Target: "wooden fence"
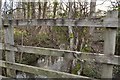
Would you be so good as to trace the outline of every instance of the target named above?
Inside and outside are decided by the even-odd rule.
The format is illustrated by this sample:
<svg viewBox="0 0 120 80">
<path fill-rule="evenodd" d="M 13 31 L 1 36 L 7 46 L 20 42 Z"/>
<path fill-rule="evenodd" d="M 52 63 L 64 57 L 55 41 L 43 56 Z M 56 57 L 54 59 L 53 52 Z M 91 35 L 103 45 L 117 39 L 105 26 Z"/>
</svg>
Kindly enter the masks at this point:
<svg viewBox="0 0 120 80">
<path fill-rule="evenodd" d="M 13 70 L 17 70 L 35 74 L 49 76 L 47 77 L 54 78 L 81 78 L 90 79 L 92 78 L 76 75 L 63 72 L 60 72 L 52 70 L 37 67 L 21 64 L 15 63 L 15 53 L 13 52 L 23 52 L 31 54 L 42 55 L 57 56 L 61 57 L 65 57 L 65 55 L 74 54 L 76 54 L 78 57 L 80 59 L 92 62 L 101 63 L 103 64 L 102 77 L 103 78 L 112 78 L 113 69 L 113 65 L 120 65 L 120 56 L 118 56 L 114 55 L 115 51 L 116 31 L 117 31 L 118 23 L 118 12 L 116 11 L 109 11 L 105 18 L 94 18 L 76 19 L 43 19 L 19 20 L 5 20 L 1 18 L 0 25 L 0 27 L 4 29 L 4 39 L 5 39 L 3 43 L 1 41 L 0 46 L 0 51 L 4 50 L 6 55 L 6 61 L 0 60 L 0 67 L 8 68 L 7 69 L 7 73 L 9 76 L 10 77 L 15 77 L 12 75 L 15 75 L 15 71 Z M 85 26 L 90 27 L 88 26 L 97 27 L 106 27 L 106 29 L 104 35 L 104 54 L 96 53 L 89 53 L 66 50 L 64 50 L 45 48 L 29 46 L 14 45 L 13 28 L 13 27 L 28 26 L 28 25 L 31 26 L 39 25 L 40 26 L 45 26 L 43 25 L 50 26 L 74 26 L 83 27 Z M 1 51 L 0 55 L 3 53 Z M 73 59 L 75 58 L 77 57 L 73 57 Z"/>
</svg>

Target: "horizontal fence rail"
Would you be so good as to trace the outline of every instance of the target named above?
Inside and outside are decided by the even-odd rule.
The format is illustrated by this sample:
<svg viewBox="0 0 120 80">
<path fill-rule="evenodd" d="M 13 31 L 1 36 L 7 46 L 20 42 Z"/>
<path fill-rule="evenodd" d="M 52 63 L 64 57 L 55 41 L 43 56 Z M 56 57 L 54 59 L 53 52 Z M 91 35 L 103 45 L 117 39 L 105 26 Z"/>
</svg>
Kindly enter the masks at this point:
<svg viewBox="0 0 120 80">
<path fill-rule="evenodd" d="M 3 78 L 9 78 L 1 75 L 0 75 L 0 80 Z"/>
<path fill-rule="evenodd" d="M 5 28 L 6 25 L 10 25 L 11 24 L 13 26 L 80 26 L 84 27 L 88 26 L 86 27 L 92 27 L 90 26 L 95 27 L 118 27 L 118 20 L 119 22 L 118 17 L 118 11 L 109 11 L 106 16 L 101 18 L 102 17 L 96 17 L 96 16 L 84 18 L 74 19 L 69 18 L 53 19 L 25 19 L 17 20 L 13 19 L 15 20 L 11 20 L 3 19 L 2 21 Z"/>
<path fill-rule="evenodd" d="M 30 73 L 34 74 L 47 76 L 49 78 L 81 78 L 94 80 L 92 78 L 81 76 L 67 73 L 63 72 L 60 72 L 52 70 L 41 68 L 36 67 L 22 64 L 8 62 L 0 60 L 0 66 L 6 68 L 13 69 L 21 71 Z"/>
<path fill-rule="evenodd" d="M 87 27 L 85 26 L 90 27 L 90 26 L 95 27 L 118 27 L 118 21 L 114 20 L 111 18 L 110 21 L 104 20 L 106 19 L 96 18 L 93 18 L 89 19 L 33 19 L 27 20 L 29 19 L 15 20 L 11 20 L 7 21 L 3 20 L 3 24 L 6 25 L 12 24 L 10 25 L 15 26 L 20 26 L 18 27 L 23 26 L 78 26 Z"/>
<path fill-rule="evenodd" d="M 55 56 L 64 57 L 64 55 L 69 54 L 77 55 L 77 57 L 76 56 L 72 56 L 75 57 L 72 59 L 77 58 L 79 58 L 80 60 L 84 60 L 92 62 L 100 63 L 105 64 L 116 65 L 120 65 L 120 56 L 113 55 L 105 56 L 104 54 L 94 53 L 89 53 L 81 52 L 66 50 L 61 50 L 57 49 L 43 48 L 39 47 L 25 46 L 16 45 L 4 44 L 0 43 L 0 49 L 2 50 L 6 50 L 18 52 L 23 52 L 32 54 L 43 55 Z"/>
</svg>

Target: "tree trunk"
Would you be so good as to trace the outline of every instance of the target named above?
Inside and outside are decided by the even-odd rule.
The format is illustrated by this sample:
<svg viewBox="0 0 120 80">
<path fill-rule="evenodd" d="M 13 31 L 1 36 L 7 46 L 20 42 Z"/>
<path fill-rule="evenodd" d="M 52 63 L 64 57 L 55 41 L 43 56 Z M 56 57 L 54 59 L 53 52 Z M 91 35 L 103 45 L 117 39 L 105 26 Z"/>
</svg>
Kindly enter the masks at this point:
<svg viewBox="0 0 120 80">
<path fill-rule="evenodd" d="M 58 4 L 58 2 L 54 2 L 53 14 L 53 18 L 57 17 L 56 16 L 56 12 Z"/>
<path fill-rule="evenodd" d="M 62 71 L 66 72 L 70 72 L 71 74 L 71 69 L 73 56 L 72 54 L 68 54 L 70 55 L 65 55 L 63 62 L 64 64 L 62 67 Z M 69 33 L 70 43 L 70 50 L 73 50 L 74 46 L 74 40 L 73 27 L 72 26 L 68 26 Z M 73 13 L 72 8 L 73 3 L 71 2 L 69 2 L 69 12 L 68 17 L 71 18 L 72 18 L 72 11 Z"/>
<path fill-rule="evenodd" d="M 91 17 L 95 16 L 96 4 L 96 0 L 91 0 L 90 7 L 90 17 Z M 94 29 L 91 25 L 90 29 L 89 33 L 90 31 L 90 35 L 91 35 L 94 33 Z"/>
<path fill-rule="evenodd" d="M 27 5 L 27 19 L 30 19 L 30 2 L 28 2 Z"/>
<path fill-rule="evenodd" d="M 31 12 L 32 19 L 35 19 L 36 18 L 35 13 L 35 2 L 31 2 L 31 3 L 32 12 L 31 10 L 32 14 Z"/>
<path fill-rule="evenodd" d="M 39 9 L 38 18 L 39 20 L 41 17 L 41 2 L 38 2 L 39 7 L 38 11 Z"/>
<path fill-rule="evenodd" d="M 46 15 L 47 6 L 47 2 L 44 2 L 43 11 L 43 17 L 42 15 L 43 19 L 44 19 Z"/>
<path fill-rule="evenodd" d="M 46 26 L 42 26 L 40 32 L 42 34 L 48 34 L 50 31 L 49 32 L 50 28 L 51 27 Z M 44 2 L 43 9 L 43 13 L 42 18 L 45 19 L 46 18 L 47 6 L 48 2 Z"/>
<path fill-rule="evenodd" d="M 24 15 L 24 19 L 26 19 L 26 6 L 25 2 L 22 2 L 23 13 Z"/>
</svg>

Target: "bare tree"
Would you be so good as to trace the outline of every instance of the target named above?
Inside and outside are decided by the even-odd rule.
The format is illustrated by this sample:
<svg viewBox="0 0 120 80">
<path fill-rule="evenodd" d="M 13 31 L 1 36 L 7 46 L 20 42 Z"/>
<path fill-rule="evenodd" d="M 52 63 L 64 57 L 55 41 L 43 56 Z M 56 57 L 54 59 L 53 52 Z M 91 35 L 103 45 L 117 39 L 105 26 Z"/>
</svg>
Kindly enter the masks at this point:
<svg viewBox="0 0 120 80">
<path fill-rule="evenodd" d="M 38 10 L 39 10 L 38 13 L 38 19 L 41 18 L 41 2 L 38 2 L 39 7 Z"/>
<path fill-rule="evenodd" d="M 53 13 L 53 18 L 57 17 L 56 16 L 57 9 L 58 3 L 59 2 L 54 2 Z"/>
<path fill-rule="evenodd" d="M 64 65 L 62 67 L 62 71 L 67 72 L 71 72 L 72 60 L 72 56 L 74 55 L 70 54 L 65 56 L 63 61 Z M 69 44 L 70 42 L 69 48 L 70 46 L 70 50 L 73 50 L 74 46 L 74 40 L 73 27 L 71 26 L 68 27 L 70 41 Z M 71 0 L 69 3 L 69 11 L 68 18 L 72 18 L 72 17 L 73 9 L 72 11 L 73 2 Z"/>
</svg>

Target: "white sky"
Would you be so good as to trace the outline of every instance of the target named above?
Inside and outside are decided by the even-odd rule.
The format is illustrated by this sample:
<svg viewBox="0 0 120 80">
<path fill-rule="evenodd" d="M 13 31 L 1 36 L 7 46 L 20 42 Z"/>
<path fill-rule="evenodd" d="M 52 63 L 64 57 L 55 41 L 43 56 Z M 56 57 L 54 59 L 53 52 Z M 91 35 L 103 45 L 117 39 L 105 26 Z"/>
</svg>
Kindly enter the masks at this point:
<svg viewBox="0 0 120 80">
<path fill-rule="evenodd" d="M 111 6 L 111 2 L 110 1 L 114 1 L 115 2 L 116 0 L 97 0 L 97 7 L 96 7 L 96 10 L 100 9 L 100 10 L 104 10 L 107 11 L 109 8 L 108 6 Z M 14 0 L 14 1 L 32 1 L 33 2 L 33 1 L 38 1 L 38 0 Z M 57 0 L 57 1 L 64 1 L 65 3 L 66 1 L 68 2 L 68 1 L 70 1 L 70 0 Z M 85 1 L 85 0 L 75 0 L 75 1 Z M 46 1 L 54 1 L 54 0 L 46 0 Z M 86 0 L 86 1 L 89 1 L 90 2 L 91 0 Z M 40 0 L 40 1 L 45 1 L 45 0 Z M 4 2 L 5 0 L 2 0 Z M 71 1 L 74 1 L 74 0 L 71 0 Z M 99 4 L 102 4 L 102 5 L 99 5 Z M 104 3 L 103 2 L 104 2 Z M 102 3 L 103 3 L 103 4 Z"/>
<path fill-rule="evenodd" d="M 114 1 L 115 2 L 116 0 L 97 0 L 97 7 L 96 8 L 101 10 L 104 10 L 107 11 L 110 7 L 109 6 L 112 6 L 110 1 Z M 102 4 L 102 5 L 99 5 L 99 4 Z M 104 4 L 102 4 L 104 2 Z M 105 2 L 104 1 L 105 1 Z"/>
</svg>

